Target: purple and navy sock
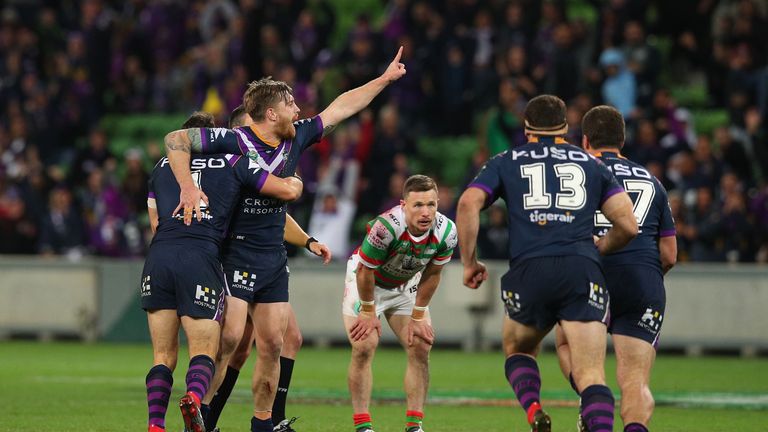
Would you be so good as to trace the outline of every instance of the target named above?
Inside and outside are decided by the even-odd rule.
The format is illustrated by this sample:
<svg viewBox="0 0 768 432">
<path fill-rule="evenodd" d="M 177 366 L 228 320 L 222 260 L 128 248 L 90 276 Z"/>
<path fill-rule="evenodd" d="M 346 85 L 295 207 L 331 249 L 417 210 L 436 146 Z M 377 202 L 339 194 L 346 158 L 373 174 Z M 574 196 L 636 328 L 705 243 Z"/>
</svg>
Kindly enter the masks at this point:
<svg viewBox="0 0 768 432">
<path fill-rule="evenodd" d="M 572 388 L 578 396 L 580 393 L 573 377 L 573 375 L 571 372 L 569 375 L 569 381 Z"/>
<path fill-rule="evenodd" d="M 209 356 L 203 355 L 197 355 L 190 360 L 186 378 L 187 392 L 195 394 L 199 401 L 203 399 L 209 387 L 211 379 L 214 373 L 215 368 L 213 360 Z"/>
<path fill-rule="evenodd" d="M 516 354 L 506 359 L 505 366 L 505 374 L 517 397 L 523 409 L 528 413 L 529 409 L 534 403 L 538 403 L 540 399 L 540 394 L 541 382 L 540 373 L 536 361 L 531 357 L 524 355 Z"/>
<path fill-rule="evenodd" d="M 149 370 L 145 380 L 147 392 L 148 414 L 148 426 L 154 426 L 165 429 L 165 419 L 173 382 L 172 371 L 165 365 L 160 364 L 153 367 Z"/>
<path fill-rule="evenodd" d="M 612 432 L 614 420 L 614 406 L 615 402 L 611 391 L 606 385 L 592 385 L 581 391 L 581 414 L 584 422 L 590 432 Z"/>
<path fill-rule="evenodd" d="M 219 418 L 228 399 L 229 398 L 239 376 L 239 370 L 231 367 L 228 367 L 223 381 L 219 387 L 210 403 L 210 410 L 206 419 L 204 420 L 206 425 L 209 430 L 213 430 L 216 426 Z"/>
<path fill-rule="evenodd" d="M 251 432 L 272 432 L 274 427 L 271 418 L 264 420 L 259 419 L 255 417 L 252 417 L 251 424 Z"/>
<path fill-rule="evenodd" d="M 643 425 L 639 423 L 631 423 L 624 426 L 624 432 L 649 432 L 649 430 Z"/>
<path fill-rule="evenodd" d="M 294 362 L 294 360 L 286 357 L 280 356 L 280 373 L 277 390 L 272 409 L 272 418 L 273 424 L 278 424 L 286 418 L 285 411 L 288 391 L 291 379 Z"/>
</svg>

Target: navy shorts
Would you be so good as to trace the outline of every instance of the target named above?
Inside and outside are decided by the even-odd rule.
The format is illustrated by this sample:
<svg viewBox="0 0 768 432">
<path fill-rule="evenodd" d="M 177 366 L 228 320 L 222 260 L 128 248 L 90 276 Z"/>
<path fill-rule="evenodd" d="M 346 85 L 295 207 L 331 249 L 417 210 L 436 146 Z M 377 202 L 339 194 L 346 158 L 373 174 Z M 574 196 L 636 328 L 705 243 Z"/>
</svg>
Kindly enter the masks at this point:
<svg viewBox="0 0 768 432">
<path fill-rule="evenodd" d="M 176 244 L 156 243 L 151 246 L 146 259 L 141 280 L 141 305 L 144 310 L 175 309 L 178 315 L 220 321 L 224 307 L 225 296 L 228 294 L 221 264 L 218 257 L 218 251 L 215 246 L 209 248 Z"/>
<path fill-rule="evenodd" d="M 244 300 L 250 304 L 257 303 L 289 302 L 289 271 L 286 252 L 284 248 L 278 250 L 249 254 L 249 264 L 244 264 L 242 260 L 232 261 L 225 260 L 224 270 L 232 296 Z"/>
<path fill-rule="evenodd" d="M 625 266 L 614 266 L 605 268 L 606 283 L 610 293 L 611 299 L 609 333 L 633 337 L 646 341 L 656 348 L 665 311 L 666 298 L 662 272 L 658 269 L 642 265 L 627 265 Z"/>
<path fill-rule="evenodd" d="M 501 280 L 502 297 L 508 317 L 518 322 L 542 330 L 548 330 L 560 320 L 573 321 L 599 321 L 607 324 L 609 309 L 609 296 L 605 286 L 604 276 L 600 265 L 591 259 L 580 256 L 558 256 L 556 257 L 539 257 L 526 259 L 514 264 Z"/>
</svg>

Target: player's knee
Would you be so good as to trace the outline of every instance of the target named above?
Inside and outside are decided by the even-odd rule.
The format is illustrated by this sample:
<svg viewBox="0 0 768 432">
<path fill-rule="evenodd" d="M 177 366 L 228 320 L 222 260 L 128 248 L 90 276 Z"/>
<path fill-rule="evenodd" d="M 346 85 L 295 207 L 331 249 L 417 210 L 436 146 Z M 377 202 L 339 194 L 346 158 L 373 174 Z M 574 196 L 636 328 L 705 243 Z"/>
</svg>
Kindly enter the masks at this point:
<svg viewBox="0 0 768 432">
<path fill-rule="evenodd" d="M 258 344 L 258 353 L 259 357 L 264 358 L 272 358 L 277 359 L 280 355 L 283 345 L 283 338 L 281 334 L 275 334 L 271 335 L 268 335 L 264 337 L 260 337 Z"/>
<path fill-rule="evenodd" d="M 354 363 L 362 364 L 372 362 L 375 352 L 376 348 L 376 344 L 371 343 L 367 341 L 361 341 L 354 344 L 352 348 L 352 359 Z"/>
<path fill-rule="evenodd" d="M 297 332 L 287 332 L 284 337 L 283 344 L 283 350 L 295 353 L 299 351 L 303 344 L 303 338 L 300 332 L 296 331 Z"/>
<path fill-rule="evenodd" d="M 153 357 L 154 364 L 157 365 L 162 364 L 167 366 L 171 371 L 175 370 L 178 354 L 176 350 L 172 349 L 166 350 L 155 350 Z"/>
<path fill-rule="evenodd" d="M 431 350 L 431 345 L 423 341 L 417 340 L 408 348 L 408 354 L 409 360 L 415 361 L 419 363 L 428 363 L 429 358 L 429 354 Z"/>
<path fill-rule="evenodd" d="M 247 360 L 250 354 L 252 345 L 248 345 L 243 348 L 242 346 L 235 350 L 235 351 L 230 357 L 228 365 L 236 369 L 240 370 Z"/>
<path fill-rule="evenodd" d="M 242 331 L 238 335 L 234 332 L 222 332 L 221 338 L 220 351 L 220 356 L 228 356 L 233 354 L 237 348 L 239 344 L 242 337 Z"/>
</svg>

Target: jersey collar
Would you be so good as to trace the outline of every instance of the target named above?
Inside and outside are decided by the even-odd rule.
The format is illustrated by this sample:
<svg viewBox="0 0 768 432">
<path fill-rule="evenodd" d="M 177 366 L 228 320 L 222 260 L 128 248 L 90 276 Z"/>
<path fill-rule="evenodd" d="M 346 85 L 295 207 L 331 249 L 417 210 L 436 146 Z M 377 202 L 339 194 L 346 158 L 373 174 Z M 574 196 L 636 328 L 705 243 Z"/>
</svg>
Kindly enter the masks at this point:
<svg viewBox="0 0 768 432">
<path fill-rule="evenodd" d="M 622 159 L 628 159 L 622 155 L 619 151 L 611 150 L 603 150 L 594 154 L 595 157 L 600 157 L 612 155 L 613 156 Z"/>
<path fill-rule="evenodd" d="M 266 145 L 270 147 L 275 148 L 280 144 L 280 141 L 274 142 L 269 141 L 262 137 L 254 126 L 255 125 L 251 124 L 250 127 L 251 130 L 258 139 Z"/>
<path fill-rule="evenodd" d="M 528 143 L 556 144 L 569 144 L 564 138 L 560 137 L 544 136 L 540 136 L 530 135 L 528 138 Z"/>
</svg>

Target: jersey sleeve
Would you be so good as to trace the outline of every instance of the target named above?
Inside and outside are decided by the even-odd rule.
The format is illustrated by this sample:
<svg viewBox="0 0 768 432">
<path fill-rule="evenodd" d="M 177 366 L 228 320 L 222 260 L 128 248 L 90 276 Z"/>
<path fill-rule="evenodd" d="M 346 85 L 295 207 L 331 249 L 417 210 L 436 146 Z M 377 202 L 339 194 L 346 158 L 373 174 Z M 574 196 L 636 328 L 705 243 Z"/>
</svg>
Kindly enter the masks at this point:
<svg viewBox="0 0 768 432">
<path fill-rule="evenodd" d="M 376 219 L 370 222 L 370 228 L 360 248 L 358 253 L 361 263 L 367 267 L 373 269 L 377 268 L 383 264 L 388 256 L 389 246 L 395 238 L 395 231 L 388 221 L 381 217 L 377 217 Z"/>
<path fill-rule="evenodd" d="M 296 135 L 293 142 L 301 147 L 302 151 L 317 142 L 322 138 L 323 128 L 322 120 L 319 115 L 308 119 L 302 119 L 293 123 L 296 129 Z"/>
<path fill-rule="evenodd" d="M 436 253 L 431 262 L 437 265 L 442 265 L 446 264 L 450 261 L 458 242 L 456 227 L 454 223 L 446 218 L 449 225 L 441 240 Z"/>
<path fill-rule="evenodd" d="M 671 207 L 669 203 L 666 191 L 657 179 L 656 181 L 657 186 L 660 190 L 659 198 L 659 204 L 661 211 L 659 226 L 659 237 L 668 237 L 676 235 L 675 221 L 672 215 Z"/>
<path fill-rule="evenodd" d="M 619 184 L 615 177 L 604 163 L 598 159 L 594 159 L 597 163 L 598 171 L 600 175 L 601 191 L 600 207 L 612 196 L 618 193 L 624 192 L 624 190 Z"/>
<path fill-rule="evenodd" d="M 502 158 L 506 153 L 505 151 L 489 160 L 482 168 L 475 178 L 466 188 L 474 187 L 482 190 L 487 193 L 486 207 L 493 203 L 503 192 L 503 186 L 501 173 L 503 168 L 501 166 Z"/>
<path fill-rule="evenodd" d="M 154 177 L 155 176 L 151 175 L 148 181 L 148 189 L 147 202 L 148 208 L 157 208 L 156 201 L 156 196 L 154 182 Z"/>
<path fill-rule="evenodd" d="M 242 186 L 257 192 L 260 192 L 264 185 L 269 174 L 266 170 L 262 169 L 256 162 L 239 155 L 227 154 L 225 158 L 233 168 L 237 180 Z"/>
<path fill-rule="evenodd" d="M 223 128 L 200 128 L 202 143 L 201 153 L 206 154 L 247 154 L 247 149 L 238 136 L 238 134 L 235 130 Z"/>
</svg>

